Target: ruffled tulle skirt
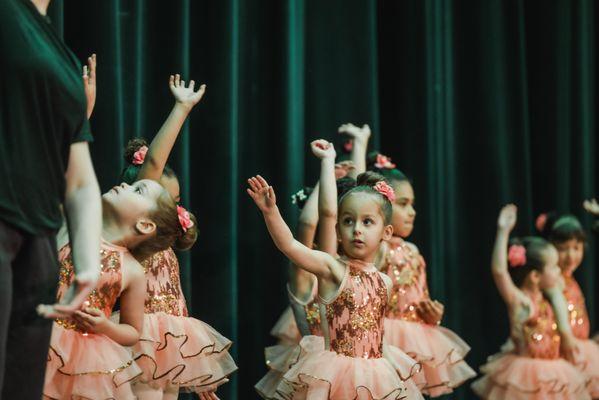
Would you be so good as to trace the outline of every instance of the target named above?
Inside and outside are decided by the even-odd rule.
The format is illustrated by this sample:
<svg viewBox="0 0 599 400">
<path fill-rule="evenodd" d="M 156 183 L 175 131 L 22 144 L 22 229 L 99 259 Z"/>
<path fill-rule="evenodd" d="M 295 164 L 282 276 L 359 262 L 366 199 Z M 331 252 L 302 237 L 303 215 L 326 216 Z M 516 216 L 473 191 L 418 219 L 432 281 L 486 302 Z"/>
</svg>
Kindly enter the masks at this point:
<svg viewBox="0 0 599 400">
<path fill-rule="evenodd" d="M 144 315 L 144 324 L 140 341 L 133 348 L 133 353 L 136 361 L 142 371 L 139 381 L 152 387 L 164 389 L 168 386 L 176 385 L 183 391 L 198 392 L 213 391 L 220 385 L 228 381 L 227 377 L 234 372 L 237 368 L 228 351 L 232 343 L 207 324 L 194 318 L 170 315 L 162 312 Z"/>
<path fill-rule="evenodd" d="M 472 389 L 480 398 L 490 400 L 582 400 L 591 399 L 586 387 L 587 383 L 583 374 L 571 364 L 563 359 L 539 359 L 521 356 L 511 353 L 502 353 L 497 356 L 491 357 L 488 363 L 481 367 L 481 372 L 485 375 L 472 384 Z"/>
<path fill-rule="evenodd" d="M 420 370 L 420 365 L 400 350 L 392 346 L 384 346 L 384 358 L 368 359 L 341 355 L 331 351 L 325 350 L 324 338 L 316 336 L 305 336 L 300 343 L 299 353 L 296 361 L 284 375 L 272 398 L 279 399 L 340 400 L 355 399 L 362 400 L 385 399 L 422 399 L 420 392 L 411 378 Z"/>
<path fill-rule="evenodd" d="M 91 399 L 98 400 L 117 399 L 121 400 L 136 399 L 131 389 L 131 382 L 141 374 L 141 370 L 134 361 L 131 352 L 104 335 L 98 334 L 84 334 L 74 330 L 66 329 L 54 322 L 45 378 L 44 397 L 52 399 Z"/>
<path fill-rule="evenodd" d="M 433 326 L 415 322 L 411 322 L 397 319 L 385 319 L 385 341 L 389 344 L 401 349 L 421 364 L 423 369 L 413 378 L 422 392 L 433 397 L 452 392 L 452 390 L 477 374 L 464 360 L 465 355 L 470 351 L 470 347 L 457 335 L 450 330 L 439 326 Z"/>
<path fill-rule="evenodd" d="M 576 365 L 584 374 L 587 380 L 587 387 L 592 398 L 599 399 L 599 344 L 592 340 L 578 340 L 579 348 L 579 353 L 576 361 Z"/>
<path fill-rule="evenodd" d="M 299 344 L 302 338 L 302 336 L 297 325 L 293 312 L 289 305 L 284 311 L 277 321 L 274 326 L 271 330 L 270 334 L 281 342 Z"/>
<path fill-rule="evenodd" d="M 276 393 L 277 389 L 281 383 L 285 374 L 298 360 L 301 353 L 301 346 L 298 344 L 293 344 L 282 342 L 277 345 L 265 348 L 265 357 L 267 366 L 269 369 L 267 373 L 255 386 L 256 391 L 265 399 L 272 399 L 276 398 Z"/>
</svg>

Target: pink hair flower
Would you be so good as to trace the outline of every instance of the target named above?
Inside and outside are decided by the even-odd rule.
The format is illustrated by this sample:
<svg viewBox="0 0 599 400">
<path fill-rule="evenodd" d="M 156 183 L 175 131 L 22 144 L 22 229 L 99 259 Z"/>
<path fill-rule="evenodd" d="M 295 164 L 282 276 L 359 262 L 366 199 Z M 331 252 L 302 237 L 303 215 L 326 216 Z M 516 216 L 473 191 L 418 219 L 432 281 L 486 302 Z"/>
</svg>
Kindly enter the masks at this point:
<svg viewBox="0 0 599 400">
<path fill-rule="evenodd" d="M 343 149 L 344 147 L 345 152 L 350 153 L 353 149 L 353 141 L 351 140 L 347 140 L 343 145 Z"/>
<path fill-rule="evenodd" d="M 508 251 L 508 260 L 510 267 L 514 268 L 519 267 L 526 265 L 527 260 L 525 247 L 521 245 L 511 245 Z"/>
<path fill-rule="evenodd" d="M 545 228 L 545 226 L 547 222 L 547 214 L 545 213 L 541 213 L 537 218 L 535 222 L 535 226 L 538 231 L 542 233 Z"/>
<path fill-rule="evenodd" d="M 378 181 L 373 188 L 375 190 L 381 194 L 385 197 L 392 203 L 395 201 L 395 194 L 393 188 L 384 181 Z"/>
<path fill-rule="evenodd" d="M 146 154 L 148 150 L 148 147 L 144 145 L 145 146 L 140 147 L 133 155 L 132 164 L 137 165 L 142 165 L 144 162 Z"/>
<path fill-rule="evenodd" d="M 396 166 L 396 164 L 392 163 L 390 158 L 381 154 L 377 154 L 376 162 L 375 162 L 374 166 L 379 169 L 394 169 Z"/>
<path fill-rule="evenodd" d="M 182 228 L 185 233 L 188 229 L 193 227 L 194 225 L 193 221 L 192 221 L 189 213 L 184 207 L 177 205 L 177 209 L 179 221 Z"/>
</svg>

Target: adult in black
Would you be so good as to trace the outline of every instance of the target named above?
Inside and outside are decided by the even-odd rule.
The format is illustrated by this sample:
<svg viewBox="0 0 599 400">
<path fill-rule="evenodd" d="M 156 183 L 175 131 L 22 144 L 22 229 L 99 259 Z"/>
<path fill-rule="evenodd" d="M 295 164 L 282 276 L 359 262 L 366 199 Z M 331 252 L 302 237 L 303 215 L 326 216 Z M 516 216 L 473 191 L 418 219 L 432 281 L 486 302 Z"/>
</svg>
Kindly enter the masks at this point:
<svg viewBox="0 0 599 400">
<path fill-rule="evenodd" d="M 63 220 L 59 206 L 63 205 L 73 247 L 76 279 L 76 287 L 62 305 L 42 308 L 47 317 L 70 313 L 79 308 L 95 284 L 99 273 L 99 241 L 101 225 L 101 203 L 99 189 L 89 154 L 88 142 L 92 139 L 86 115 L 86 101 L 78 61 L 56 34 L 46 16 L 49 0 L 0 0 L 0 377 L 1 399 L 41 399 L 52 320 L 37 314 L 37 305 L 54 303 L 58 274 L 55 234 Z"/>
</svg>

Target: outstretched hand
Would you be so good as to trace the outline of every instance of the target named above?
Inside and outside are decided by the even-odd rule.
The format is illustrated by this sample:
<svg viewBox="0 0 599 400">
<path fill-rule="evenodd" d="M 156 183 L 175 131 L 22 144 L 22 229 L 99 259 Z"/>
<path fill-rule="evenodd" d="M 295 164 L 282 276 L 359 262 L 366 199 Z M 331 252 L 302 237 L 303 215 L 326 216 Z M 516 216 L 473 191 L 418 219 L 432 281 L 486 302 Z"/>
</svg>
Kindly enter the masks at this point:
<svg viewBox="0 0 599 400">
<path fill-rule="evenodd" d="M 51 319 L 58 318 L 70 317 L 83 306 L 88 296 L 95 287 L 98 279 L 98 271 L 91 270 L 86 272 L 81 272 L 76 274 L 76 278 L 73 283 L 68 289 L 59 304 L 49 305 L 38 305 L 37 310 L 38 314 L 43 317 Z"/>
<path fill-rule="evenodd" d="M 513 204 L 508 204 L 501 209 L 498 219 L 497 224 L 499 229 L 510 231 L 514 228 L 517 220 L 517 207 Z"/>
<path fill-rule="evenodd" d="M 321 159 L 330 158 L 334 159 L 336 157 L 336 153 L 333 144 L 323 139 L 318 139 L 311 142 L 311 148 L 312 152 L 317 158 Z"/>
<path fill-rule="evenodd" d="M 593 199 L 589 200 L 585 200 L 583 204 L 584 209 L 595 216 L 599 216 L 599 204 L 596 199 Z"/>
<path fill-rule="evenodd" d="M 84 88 L 87 101 L 87 118 L 89 119 L 92 113 L 95 106 L 97 90 L 96 79 L 96 67 L 97 65 L 96 54 L 92 54 L 87 60 L 87 65 L 83 65 L 83 74 L 82 76 L 84 84 Z"/>
<path fill-rule="evenodd" d="M 248 183 L 250 187 L 247 190 L 247 192 L 254 201 L 258 207 L 263 213 L 267 213 L 273 210 L 276 206 L 276 198 L 274 190 L 267 182 L 264 178 L 259 175 L 248 179 Z"/>
<path fill-rule="evenodd" d="M 343 134 L 350 136 L 353 140 L 367 141 L 371 135 L 371 131 L 369 126 L 365 123 L 361 128 L 350 123 L 342 124 L 338 129 L 338 133 Z"/>
<path fill-rule="evenodd" d="M 190 111 L 202 98 L 206 90 L 206 85 L 202 84 L 198 90 L 194 92 L 195 86 L 195 81 L 191 80 L 186 88 L 185 81 L 181 80 L 180 74 L 169 76 L 169 87 L 177 103 L 184 106 Z"/>
</svg>

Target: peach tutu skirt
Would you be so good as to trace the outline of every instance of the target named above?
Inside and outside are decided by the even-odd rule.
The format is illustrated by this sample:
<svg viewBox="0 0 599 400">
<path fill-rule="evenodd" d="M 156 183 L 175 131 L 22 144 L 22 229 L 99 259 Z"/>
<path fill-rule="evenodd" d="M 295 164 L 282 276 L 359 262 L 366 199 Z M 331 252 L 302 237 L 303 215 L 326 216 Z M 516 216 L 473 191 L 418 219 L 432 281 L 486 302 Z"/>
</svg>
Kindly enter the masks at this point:
<svg viewBox="0 0 599 400">
<path fill-rule="evenodd" d="M 585 376 L 587 380 L 588 390 L 592 398 L 599 398 L 599 344 L 592 340 L 578 340 L 579 347 L 579 353 L 575 364 L 582 372 Z"/>
<path fill-rule="evenodd" d="M 265 357 L 267 366 L 269 370 L 267 373 L 255 386 L 256 391 L 265 399 L 275 399 L 277 389 L 281 383 L 284 375 L 298 360 L 301 353 L 301 348 L 299 344 L 294 344 L 282 342 L 277 345 L 265 348 Z"/>
<path fill-rule="evenodd" d="M 463 360 L 471 348 L 457 335 L 452 331 L 440 326 L 433 326 L 415 322 L 411 322 L 398 319 L 385 319 L 385 342 L 402 350 L 421 364 L 422 368 L 421 372 L 414 376 L 414 380 L 422 392 L 430 396 L 434 397 L 449 393 L 469 379 L 476 376 L 476 372 Z"/>
<path fill-rule="evenodd" d="M 300 343 L 299 352 L 296 356 L 297 360 L 284 375 L 272 398 L 279 399 L 340 400 L 354 399 L 358 400 L 391 399 L 424 399 L 411 377 L 420 370 L 420 365 L 400 350 L 392 346 L 385 346 L 383 351 L 384 357 L 375 359 L 368 359 L 357 357 L 350 357 L 326 350 L 324 338 L 317 336 L 305 336 Z"/>
<path fill-rule="evenodd" d="M 586 388 L 587 382 L 583 374 L 571 364 L 563 359 L 542 359 L 519 356 L 513 353 L 501 353 L 496 356 L 490 357 L 489 362 L 481 367 L 481 372 L 485 375 L 472 384 L 472 389 L 481 399 L 496 400 L 583 400 L 592 399 Z"/>
<path fill-rule="evenodd" d="M 270 334 L 278 340 L 282 342 L 292 343 L 297 344 L 302 340 L 302 336 L 299 330 L 292 310 L 289 305 L 284 311 L 277 321 L 274 326 L 271 330 Z"/>
<path fill-rule="evenodd" d="M 44 390 L 44 397 L 52 399 L 89 399 L 100 400 L 115 399 L 124 400 L 135 399 L 131 387 L 131 382 L 141 374 L 141 370 L 134 361 L 132 355 L 128 350 L 104 335 L 98 334 L 83 334 L 77 331 L 64 328 L 54 322 L 46 370 Z"/>
<path fill-rule="evenodd" d="M 132 348 L 134 357 L 142 372 L 139 381 L 155 388 L 163 389 L 172 385 L 179 386 L 179 390 L 197 393 L 216 390 L 218 386 L 228 381 L 227 377 L 238 369 L 228 351 L 232 343 L 207 324 L 194 318 L 169 315 L 162 312 L 144 315 L 144 325 L 140 341 Z"/>
</svg>

